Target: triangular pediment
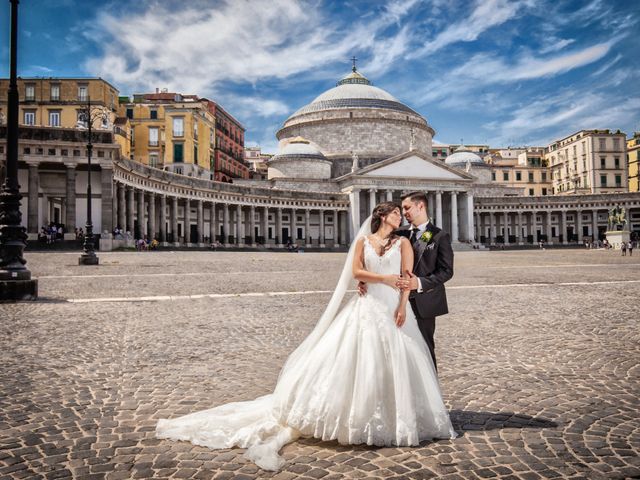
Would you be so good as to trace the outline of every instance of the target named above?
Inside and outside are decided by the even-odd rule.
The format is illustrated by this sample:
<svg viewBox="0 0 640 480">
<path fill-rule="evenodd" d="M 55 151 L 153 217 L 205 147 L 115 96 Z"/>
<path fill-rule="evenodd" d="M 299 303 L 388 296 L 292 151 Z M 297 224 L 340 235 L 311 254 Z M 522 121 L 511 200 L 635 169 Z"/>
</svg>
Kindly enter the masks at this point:
<svg viewBox="0 0 640 480">
<path fill-rule="evenodd" d="M 396 177 L 447 180 L 469 180 L 471 177 L 464 172 L 459 172 L 437 161 L 432 160 L 415 153 L 411 152 L 410 153 L 390 158 L 384 161 L 367 167 L 355 173 L 360 176 L 379 177 Z"/>
</svg>

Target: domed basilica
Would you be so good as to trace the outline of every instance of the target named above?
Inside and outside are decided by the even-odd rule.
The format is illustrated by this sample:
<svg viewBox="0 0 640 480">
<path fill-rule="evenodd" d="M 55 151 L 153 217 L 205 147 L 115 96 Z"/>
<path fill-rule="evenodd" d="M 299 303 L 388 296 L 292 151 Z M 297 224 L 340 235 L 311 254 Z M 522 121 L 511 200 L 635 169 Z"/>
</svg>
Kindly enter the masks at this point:
<svg viewBox="0 0 640 480">
<path fill-rule="evenodd" d="M 580 195 L 557 197 L 524 197 L 512 188 L 492 182 L 491 168 L 476 154 L 462 145 L 443 161 L 432 158 L 434 129 L 424 117 L 389 93 L 374 85 L 355 68 L 331 88 L 291 115 L 277 133 L 280 151 L 269 160 L 267 180 L 236 180 L 231 184 L 184 176 L 158 170 L 124 158 L 113 162 L 113 189 L 103 189 L 101 231 L 109 230 L 110 224 L 133 231 L 136 226 L 163 244 L 204 246 L 210 240 L 228 247 L 281 248 L 291 242 L 307 248 L 344 248 L 352 241 L 362 222 L 380 201 L 397 201 L 408 191 L 423 191 L 427 194 L 429 215 L 436 224 L 450 233 L 455 248 L 463 248 L 464 243 L 504 243 L 531 244 L 544 236 L 558 239 L 558 232 L 571 228 L 586 235 L 600 230 L 607 219 L 602 214 L 614 201 L 637 209 L 638 198 L 620 195 L 615 198 Z"/>
<path fill-rule="evenodd" d="M 424 117 L 386 91 L 374 85 L 354 67 L 351 72 L 331 88 L 291 115 L 277 133 L 279 151 L 268 163 L 268 180 L 274 188 L 295 190 L 333 192 L 350 196 L 350 230 L 352 235 L 377 203 L 384 200 L 398 200 L 404 192 L 418 190 L 428 192 L 430 212 L 436 223 L 451 231 L 454 240 L 471 241 L 473 237 L 473 203 L 474 181 L 480 177 L 488 183 L 485 173 L 485 162 L 472 152 L 460 151 L 452 155 L 452 161 L 443 163 L 432 159 L 432 142 L 435 131 Z"/>
</svg>

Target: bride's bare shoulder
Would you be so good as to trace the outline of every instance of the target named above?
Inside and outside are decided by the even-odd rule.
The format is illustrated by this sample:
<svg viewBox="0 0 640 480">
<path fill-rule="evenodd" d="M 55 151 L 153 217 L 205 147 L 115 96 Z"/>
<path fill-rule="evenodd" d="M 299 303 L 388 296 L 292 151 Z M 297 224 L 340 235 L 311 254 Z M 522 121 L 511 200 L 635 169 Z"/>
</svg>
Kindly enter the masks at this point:
<svg viewBox="0 0 640 480">
<path fill-rule="evenodd" d="M 410 245 L 410 240 L 403 236 L 400 236 L 396 241 L 400 243 L 400 246 L 403 246 Z"/>
</svg>

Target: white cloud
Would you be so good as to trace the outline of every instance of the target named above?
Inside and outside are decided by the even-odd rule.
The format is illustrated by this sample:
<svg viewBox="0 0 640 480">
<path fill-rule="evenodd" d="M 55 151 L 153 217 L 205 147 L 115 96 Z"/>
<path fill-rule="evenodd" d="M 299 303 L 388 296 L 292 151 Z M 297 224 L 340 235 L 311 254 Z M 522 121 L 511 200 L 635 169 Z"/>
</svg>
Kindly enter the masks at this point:
<svg viewBox="0 0 640 480">
<path fill-rule="evenodd" d="M 611 47 L 617 40 L 612 40 L 569 53 L 552 57 L 535 57 L 528 55 L 519 58 L 516 62 L 509 64 L 498 58 L 483 54 L 474 56 L 468 63 L 454 70 L 454 75 L 463 73 L 474 78 L 483 80 L 489 83 L 501 83 L 545 77 L 560 74 L 592 63 L 604 57 L 609 51 Z"/>
<path fill-rule="evenodd" d="M 48 67 L 39 65 L 31 65 L 26 68 L 26 74 L 29 75 L 48 74 L 54 72 L 54 70 Z M 30 72 L 35 72 L 33 73 L 28 73 Z"/>
<path fill-rule="evenodd" d="M 418 103 L 423 105 L 433 101 L 446 101 L 448 106 L 456 107 L 465 106 L 461 101 L 465 102 L 469 105 L 468 98 L 471 92 L 479 91 L 488 86 L 503 84 L 508 84 L 558 75 L 600 60 L 608 53 L 617 39 L 594 45 L 569 53 L 548 57 L 538 57 L 527 55 L 520 57 L 514 62 L 509 62 L 502 58 L 489 54 L 477 54 L 464 64 L 453 69 L 431 84 L 417 95 Z"/>
<path fill-rule="evenodd" d="M 395 60 L 403 55 L 407 50 L 409 45 L 410 39 L 409 31 L 407 25 L 400 30 L 398 34 L 390 38 L 380 40 L 375 43 L 372 53 L 372 59 L 363 68 L 367 75 L 371 77 L 381 76 L 392 68 Z"/>
<path fill-rule="evenodd" d="M 493 136 L 490 140 L 491 145 L 500 145 L 511 143 L 543 145 L 563 136 L 582 129 L 622 128 L 637 112 L 640 107 L 640 97 L 633 97 L 621 104 L 613 94 L 599 93 L 564 91 L 556 95 L 538 98 L 514 110 L 497 120 L 486 123 L 483 128 Z"/>
<path fill-rule="evenodd" d="M 347 62 L 350 56 L 359 51 L 374 51 L 374 66 L 382 54 L 376 46 L 377 37 L 392 48 L 392 54 L 387 53 L 383 59 L 389 63 L 404 52 L 407 33 L 401 30 L 397 40 L 384 32 L 385 28 L 397 21 L 410 10 L 415 0 L 391 2 L 383 13 L 368 20 L 342 25 L 334 18 L 326 18 L 318 4 L 291 0 L 258 0 L 250 2 L 226 0 L 208 8 L 188 3 L 171 12 L 165 4 L 155 4 L 138 14 L 126 13 L 121 16 L 109 13 L 100 14 L 90 35 L 98 39 L 104 50 L 101 55 L 90 59 L 86 64 L 87 71 L 95 75 L 106 76 L 116 84 L 127 89 L 148 89 L 159 86 L 188 93 L 214 95 L 225 83 L 250 84 L 269 78 L 283 79 L 301 73 L 320 68 L 337 61 Z"/>
<path fill-rule="evenodd" d="M 290 112 L 290 107 L 286 104 L 278 100 L 257 97 L 237 96 L 229 96 L 225 102 L 229 109 L 233 110 L 239 118 L 262 117 L 270 117 L 276 115 L 284 115 Z"/>
<path fill-rule="evenodd" d="M 600 68 L 595 72 L 594 71 L 593 76 L 598 76 L 608 70 L 614 65 L 622 59 L 624 57 L 620 54 L 618 54 L 615 59 L 607 63 Z"/>
<path fill-rule="evenodd" d="M 561 39 L 554 37 L 550 37 L 545 41 L 545 45 L 538 52 L 542 54 L 550 53 L 561 50 L 565 47 L 575 42 L 575 39 Z"/>
<path fill-rule="evenodd" d="M 432 54 L 451 44 L 459 42 L 469 42 L 474 41 L 484 32 L 513 18 L 525 4 L 524 2 L 517 2 L 505 0 L 477 0 L 475 7 L 470 16 L 452 24 L 438 34 L 431 40 L 427 42 L 420 48 L 410 54 L 409 58 L 415 58 L 427 55 Z"/>
</svg>

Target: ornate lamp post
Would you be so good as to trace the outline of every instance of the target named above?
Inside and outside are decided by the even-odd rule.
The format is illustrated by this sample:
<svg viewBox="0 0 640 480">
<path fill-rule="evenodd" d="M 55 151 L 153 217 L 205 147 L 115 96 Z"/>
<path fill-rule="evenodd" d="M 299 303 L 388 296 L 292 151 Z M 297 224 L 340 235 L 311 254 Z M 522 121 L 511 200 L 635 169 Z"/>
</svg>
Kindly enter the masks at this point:
<svg viewBox="0 0 640 480">
<path fill-rule="evenodd" d="M 91 183 L 91 171 L 92 167 L 91 163 L 92 155 L 92 126 L 94 122 L 99 119 L 106 121 L 106 113 L 100 108 L 92 110 L 90 98 L 88 96 L 86 110 L 82 112 L 88 133 L 87 154 L 88 163 L 87 180 L 87 218 L 85 228 L 85 233 L 83 247 L 83 252 L 78 260 L 79 265 L 99 265 L 99 259 L 96 254 L 93 235 L 92 212 Z M 83 128 L 82 122 L 79 122 L 79 128 Z"/>
<path fill-rule="evenodd" d="M 20 201 L 22 197 L 19 192 L 18 175 L 18 109 L 17 68 L 17 28 L 18 0 L 11 0 L 10 67 L 10 80 L 8 94 L 7 138 L 6 169 L 6 177 L 0 191 L 0 301 L 35 300 L 37 296 L 37 279 L 31 279 L 31 273 L 26 267 L 26 261 L 23 256 L 23 251 L 26 245 L 26 229 L 21 224 Z"/>
</svg>

